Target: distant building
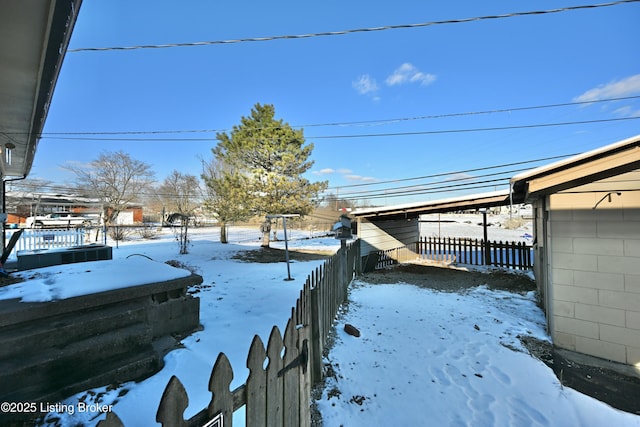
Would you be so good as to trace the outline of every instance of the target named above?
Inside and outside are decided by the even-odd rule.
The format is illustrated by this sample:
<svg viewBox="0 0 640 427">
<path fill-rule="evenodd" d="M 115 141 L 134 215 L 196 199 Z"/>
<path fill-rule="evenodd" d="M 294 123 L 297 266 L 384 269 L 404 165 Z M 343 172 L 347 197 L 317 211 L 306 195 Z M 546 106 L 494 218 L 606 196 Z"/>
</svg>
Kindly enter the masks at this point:
<svg viewBox="0 0 640 427">
<path fill-rule="evenodd" d="M 6 192 L 6 203 L 8 216 L 7 223 L 20 225 L 25 223 L 27 217 L 52 213 L 66 212 L 83 215 L 93 219 L 95 223 L 100 223 L 100 219 L 102 214 L 102 205 L 98 199 L 65 194 L 40 193 L 22 192 Z M 143 222 L 143 208 L 141 205 L 131 204 L 118 216 L 117 224 L 138 224 Z"/>
</svg>

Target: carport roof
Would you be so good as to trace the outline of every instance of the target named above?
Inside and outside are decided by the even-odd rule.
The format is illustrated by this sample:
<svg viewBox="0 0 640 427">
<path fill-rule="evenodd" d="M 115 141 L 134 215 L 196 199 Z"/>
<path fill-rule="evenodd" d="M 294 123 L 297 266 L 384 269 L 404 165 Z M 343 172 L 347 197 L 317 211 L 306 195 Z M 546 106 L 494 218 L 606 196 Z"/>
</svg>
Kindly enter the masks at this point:
<svg viewBox="0 0 640 427">
<path fill-rule="evenodd" d="M 422 214 L 450 212 L 464 210 L 485 208 L 508 205 L 510 204 L 509 190 L 475 194 L 431 201 L 400 205 L 358 209 L 350 213 L 355 217 L 382 217 L 390 219 L 397 217 L 407 218 L 412 217 L 417 217 Z"/>
<path fill-rule="evenodd" d="M 82 0 L 27 0 L 11 1 L 1 0 L 0 5 L 0 176 L 26 177 L 31 168 L 38 141 L 43 128 L 55 86 Z"/>
<path fill-rule="evenodd" d="M 557 162 L 528 171 L 513 177 L 510 182 L 513 193 L 512 198 L 515 203 L 528 202 L 541 195 L 554 193 L 633 171 L 640 168 L 640 135 L 626 139 L 558 162 Z"/>
</svg>

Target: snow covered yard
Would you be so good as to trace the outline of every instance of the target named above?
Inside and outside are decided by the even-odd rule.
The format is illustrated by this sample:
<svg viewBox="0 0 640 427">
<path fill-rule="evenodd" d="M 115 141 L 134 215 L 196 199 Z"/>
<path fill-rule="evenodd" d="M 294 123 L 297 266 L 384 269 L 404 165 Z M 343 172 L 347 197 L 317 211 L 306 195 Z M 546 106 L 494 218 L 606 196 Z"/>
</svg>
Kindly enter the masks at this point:
<svg viewBox="0 0 640 427">
<path fill-rule="evenodd" d="M 536 305 L 534 292 L 522 294 L 500 290 L 491 290 L 484 286 L 452 292 L 427 289 L 409 284 L 372 284 L 356 280 L 351 289 L 350 303 L 339 316 L 334 344 L 325 360 L 327 376 L 322 394 L 316 402 L 325 427 L 386 425 L 439 426 L 640 426 L 640 417 L 618 410 L 560 384 L 552 370 L 529 354 L 517 337 L 525 335 L 548 341 L 543 313 Z M 355 337 L 344 332 L 344 324 L 351 324 L 360 330 L 361 337 Z"/>
</svg>

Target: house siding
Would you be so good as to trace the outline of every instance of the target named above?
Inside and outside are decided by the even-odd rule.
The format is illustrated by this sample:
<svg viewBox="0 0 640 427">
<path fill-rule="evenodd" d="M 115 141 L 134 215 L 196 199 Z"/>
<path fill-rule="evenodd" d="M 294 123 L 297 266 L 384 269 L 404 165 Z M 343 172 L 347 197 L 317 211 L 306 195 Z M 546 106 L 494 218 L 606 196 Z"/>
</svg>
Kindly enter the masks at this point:
<svg viewBox="0 0 640 427">
<path fill-rule="evenodd" d="M 555 346 L 631 365 L 640 365 L 640 193 L 629 191 L 601 201 L 606 192 L 584 192 L 551 194 L 548 198 L 548 226 L 551 231 L 545 252 L 549 258 L 548 268 L 553 285 L 553 300 L 547 311 L 549 318 L 550 330 Z"/>
</svg>

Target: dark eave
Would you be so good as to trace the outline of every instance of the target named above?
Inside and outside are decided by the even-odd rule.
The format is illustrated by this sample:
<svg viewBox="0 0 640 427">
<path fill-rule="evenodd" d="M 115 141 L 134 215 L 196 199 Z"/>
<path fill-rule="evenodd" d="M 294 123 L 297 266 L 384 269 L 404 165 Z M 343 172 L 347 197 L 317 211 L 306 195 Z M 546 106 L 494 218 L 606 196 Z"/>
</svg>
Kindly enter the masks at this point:
<svg viewBox="0 0 640 427">
<path fill-rule="evenodd" d="M 0 0 L 0 174 L 4 177 L 22 177 L 27 176 L 32 166 L 40 135 L 43 129 L 56 83 L 75 23 L 82 0 Z"/>
</svg>

